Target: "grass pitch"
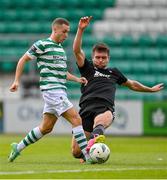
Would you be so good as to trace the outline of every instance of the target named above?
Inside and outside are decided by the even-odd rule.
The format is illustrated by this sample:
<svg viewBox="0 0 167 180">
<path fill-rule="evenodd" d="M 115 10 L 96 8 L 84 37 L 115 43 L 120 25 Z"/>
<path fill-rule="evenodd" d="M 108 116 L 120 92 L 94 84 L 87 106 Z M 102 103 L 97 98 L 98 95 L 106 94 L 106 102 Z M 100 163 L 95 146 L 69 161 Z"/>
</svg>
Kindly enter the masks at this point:
<svg viewBox="0 0 167 180">
<path fill-rule="evenodd" d="M 10 143 L 14 142 L 18 142 L 25 136 L 21 135 L 0 135 L 0 179 L 8 179 L 6 178 L 15 179 L 29 179 L 33 178 L 46 179 L 110 179 L 116 179 L 120 178 L 125 179 L 160 179 L 167 178 L 167 137 L 114 137 L 106 136 L 106 144 L 110 147 L 111 153 L 109 160 L 103 164 L 96 164 L 90 165 L 84 164 L 80 164 L 78 160 L 72 157 L 70 148 L 71 144 L 71 136 L 47 136 L 45 137 L 35 144 L 31 145 L 20 154 L 22 155 L 18 157 L 15 162 L 11 163 L 7 163 L 7 157 L 10 151 Z"/>
</svg>

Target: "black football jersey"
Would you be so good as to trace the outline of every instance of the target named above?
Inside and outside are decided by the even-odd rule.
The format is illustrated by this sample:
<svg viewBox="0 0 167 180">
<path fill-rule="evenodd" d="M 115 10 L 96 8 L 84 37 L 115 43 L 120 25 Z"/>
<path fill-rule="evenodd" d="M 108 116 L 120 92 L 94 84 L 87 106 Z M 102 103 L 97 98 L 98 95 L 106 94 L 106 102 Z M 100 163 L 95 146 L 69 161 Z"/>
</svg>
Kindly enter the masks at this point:
<svg viewBox="0 0 167 180">
<path fill-rule="evenodd" d="M 116 89 L 116 85 L 119 84 L 120 85 L 128 80 L 127 79 L 117 68 L 108 68 L 102 69 L 94 67 L 93 63 L 85 59 L 85 62 L 83 67 L 79 67 L 79 71 L 80 71 L 82 77 L 85 77 L 88 81 L 88 83 L 85 87 L 82 83 L 81 88 L 81 92 L 82 94 L 80 100 L 80 105 L 88 101 L 92 100 L 96 101 L 97 97 L 99 99 L 101 99 L 107 102 L 111 105 L 114 105 L 115 95 Z"/>
</svg>

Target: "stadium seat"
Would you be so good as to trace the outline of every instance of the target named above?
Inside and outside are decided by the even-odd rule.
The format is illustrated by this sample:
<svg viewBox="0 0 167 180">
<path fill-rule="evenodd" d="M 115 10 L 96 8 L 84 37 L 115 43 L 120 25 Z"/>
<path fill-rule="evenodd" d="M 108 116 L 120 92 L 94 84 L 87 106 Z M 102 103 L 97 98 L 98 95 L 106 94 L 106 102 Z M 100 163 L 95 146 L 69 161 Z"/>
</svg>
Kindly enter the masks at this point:
<svg viewBox="0 0 167 180">
<path fill-rule="evenodd" d="M 121 7 L 133 7 L 134 5 L 134 1 L 132 0 L 117 0 L 116 2 L 116 6 Z"/>
<path fill-rule="evenodd" d="M 158 35 L 156 39 L 156 42 L 158 46 L 162 47 L 167 46 L 167 35 L 165 34 L 163 35 Z"/>
<path fill-rule="evenodd" d="M 36 34 L 41 33 L 50 33 L 51 31 L 50 27 L 50 23 L 44 23 L 46 24 L 40 23 L 29 23 L 25 24 L 22 31 L 25 33 L 31 34 L 32 33 L 38 33 Z"/>
<path fill-rule="evenodd" d="M 13 61 L 13 59 L 18 60 L 16 59 L 22 55 L 26 52 L 26 48 L 20 48 L 14 47 L 16 48 L 1 48 L 0 54 L 1 58 L 1 59 L 5 60 L 5 58 L 8 60 L 12 59 Z"/>
<path fill-rule="evenodd" d="M 140 15 L 140 19 L 147 20 L 157 20 L 158 17 L 157 16 L 156 9 L 150 9 L 146 8 L 148 9 L 144 8 L 146 9 L 140 9 L 139 11 Z"/>
<path fill-rule="evenodd" d="M 133 20 L 131 21 L 136 20 L 140 20 L 140 15 L 139 11 L 138 11 L 135 9 L 124 9 L 122 15 L 123 13 L 123 19 L 127 21 L 129 20 Z M 122 10 L 121 8 L 120 10 Z"/>
<path fill-rule="evenodd" d="M 131 46 L 129 47 L 134 47 L 136 44 L 137 43 L 135 38 L 131 35 L 125 35 L 121 37 L 120 40 L 120 45 L 126 47 Z"/>
<path fill-rule="evenodd" d="M 158 19 L 166 20 L 167 16 L 167 12 L 165 7 L 157 9 L 157 13 Z"/>
<path fill-rule="evenodd" d="M 116 99 L 127 100 L 127 99 L 136 100 L 142 100 L 143 96 L 143 93 L 134 92 L 133 90 L 133 92 L 131 91 L 127 88 L 123 87 L 119 87 L 116 92 Z"/>
<path fill-rule="evenodd" d="M 19 8 L 21 9 L 26 8 L 24 9 L 29 8 L 31 7 L 29 2 L 26 0 L 18 2 L 20 1 L 18 0 L 13 0 L 11 4 L 10 5 L 11 8 Z"/>
<path fill-rule="evenodd" d="M 143 51 L 143 58 L 146 59 L 155 60 L 159 60 L 160 58 L 160 53 L 159 49 L 155 48 L 144 48 Z"/>
<path fill-rule="evenodd" d="M 10 39 L 3 39 L 2 41 L 1 39 L 0 47 L 4 48 L 5 47 L 10 48 L 11 47 L 15 47 L 19 48 L 28 47 L 29 45 L 29 44 L 28 40 L 24 40 Z"/>
<path fill-rule="evenodd" d="M 7 23 L 9 24 L 4 24 L 5 26 L 5 32 L 2 33 L 14 33 L 12 32 L 19 33 L 24 33 L 25 29 L 24 25 L 21 23 Z"/>
<path fill-rule="evenodd" d="M 166 61 L 167 59 L 167 51 L 165 47 L 164 47 L 160 49 L 160 55 L 161 59 Z"/>
<path fill-rule="evenodd" d="M 107 20 L 111 20 L 111 19 L 115 20 L 119 20 L 123 19 L 123 11 L 121 11 L 122 9 L 121 10 L 117 9 L 113 8 L 115 9 L 111 8 L 107 8 L 104 13 L 104 18 Z"/>
<path fill-rule="evenodd" d="M 121 48 L 111 48 L 110 50 L 110 54 L 111 60 L 114 59 L 112 60 L 116 60 L 120 59 L 120 60 L 124 59 L 125 55 L 125 51 Z"/>
<path fill-rule="evenodd" d="M 148 86 L 152 86 L 156 84 L 157 82 L 156 77 L 154 75 L 148 74 L 142 74 L 138 76 L 137 80 L 142 83 Z"/>
<path fill-rule="evenodd" d="M 146 28 L 145 24 L 141 21 L 140 22 L 136 21 L 132 21 L 134 22 L 129 22 L 129 26 L 130 32 L 132 35 L 139 36 L 144 33 L 146 32 Z"/>
<path fill-rule="evenodd" d="M 117 0 L 107 0 L 99 1 L 95 0 L 96 2 L 96 7 L 99 8 L 100 7 L 104 9 L 106 7 L 113 7 L 115 5 L 116 1 Z M 90 0 L 90 1 L 91 1 L 92 0 Z"/>
<path fill-rule="evenodd" d="M 0 11 L 0 20 L 6 22 L 11 21 L 15 21 L 18 17 L 19 19 L 19 17 L 16 11 L 10 10 L 6 11 Z"/>
<path fill-rule="evenodd" d="M 102 37 L 102 41 L 107 44 L 107 45 L 111 47 L 120 46 L 120 38 L 113 36 L 108 36 L 110 37 L 107 36 L 103 38 Z"/>
<path fill-rule="evenodd" d="M 93 47 L 88 47 L 84 46 L 83 49 L 87 58 L 90 60 L 92 56 L 92 53 L 91 48 Z"/>
<path fill-rule="evenodd" d="M 100 42 L 99 41 L 96 37 L 95 37 L 91 35 L 85 35 L 85 38 L 83 40 L 83 44 L 84 46 L 92 48 L 93 45 Z"/>
<path fill-rule="evenodd" d="M 159 33 L 164 33 L 165 31 L 165 23 L 161 21 L 159 21 L 155 23 L 155 21 L 148 21 L 147 23 L 147 20 L 144 24 L 145 27 L 147 32 L 151 35 L 155 35 L 154 36 Z"/>
<path fill-rule="evenodd" d="M 131 61 L 132 72 L 135 74 L 142 74 L 149 73 L 149 65 L 150 63 L 146 61 L 138 61 L 140 60 L 132 62 Z"/>
<path fill-rule="evenodd" d="M 85 11 L 85 15 L 92 16 L 93 16 L 93 21 L 95 21 L 103 18 L 103 11 L 104 10 L 100 9 L 96 8 L 98 9 L 88 9 Z"/>
<path fill-rule="evenodd" d="M 131 73 L 132 72 L 132 68 L 131 63 L 127 62 L 129 61 L 121 60 L 114 60 L 111 58 L 109 65 L 110 67 L 114 67 L 118 68 L 121 72 L 126 73 Z"/>
<path fill-rule="evenodd" d="M 152 63 L 149 63 L 150 71 L 151 72 L 155 74 L 165 74 L 167 70 L 167 61 L 156 61 Z"/>
<path fill-rule="evenodd" d="M 1 0 L 0 4 L 1 3 L 0 9 L 3 9 L 1 10 L 9 8 L 11 5 L 11 1 L 9 0 Z"/>
<path fill-rule="evenodd" d="M 156 7 L 167 7 L 167 1 L 165 0 L 157 0 L 159 1 L 155 0 L 151 0 L 151 2 L 150 0 L 151 6 Z"/>
<path fill-rule="evenodd" d="M 142 50 L 139 48 L 126 48 L 125 51 L 125 58 L 129 60 L 135 60 L 139 59 L 139 60 L 143 58 Z"/>
<path fill-rule="evenodd" d="M 7 73 L 12 72 L 16 69 L 16 61 L 8 61 L 4 62 L 1 62 L 1 68 L 3 72 L 9 72 Z"/>
<path fill-rule="evenodd" d="M 4 25 L 6 24 L 2 22 L 1 24 L 0 22 L 0 32 L 3 33 L 7 33 L 8 31 L 8 29 L 6 25 Z"/>
<path fill-rule="evenodd" d="M 139 36 L 137 40 L 138 45 L 141 47 L 149 47 L 154 46 L 156 42 L 155 38 L 152 37 L 147 34 L 142 34 L 144 35 Z"/>
<path fill-rule="evenodd" d="M 150 0 L 143 0 L 137 1 L 139 0 L 133 0 L 134 2 L 134 6 L 139 7 L 149 7 L 151 4 Z"/>
<path fill-rule="evenodd" d="M 42 8 L 46 8 L 44 7 L 48 8 L 49 5 L 51 8 L 51 5 L 55 7 L 58 7 L 59 3 L 58 5 L 59 0 L 53 1 L 55 0 L 46 0 L 48 1 L 42 0 L 34 0 L 36 1 L 30 0 L 26 0 L 22 1 L 16 0 L 12 0 L 10 3 L 10 8 L 12 9 L 14 8 L 18 10 L 19 9 L 37 9 L 35 10 L 39 9 L 38 10 Z"/>
<path fill-rule="evenodd" d="M 156 82 L 159 83 L 164 83 L 165 87 L 167 84 L 167 75 L 165 74 L 163 75 L 159 75 L 155 76 Z"/>
</svg>

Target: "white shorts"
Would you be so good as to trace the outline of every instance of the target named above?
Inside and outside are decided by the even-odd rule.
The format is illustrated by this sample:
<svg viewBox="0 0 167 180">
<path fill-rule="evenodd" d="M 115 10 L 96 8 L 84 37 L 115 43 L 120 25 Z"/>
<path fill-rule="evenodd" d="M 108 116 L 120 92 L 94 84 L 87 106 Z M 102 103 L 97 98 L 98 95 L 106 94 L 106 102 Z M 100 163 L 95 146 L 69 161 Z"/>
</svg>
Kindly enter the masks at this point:
<svg viewBox="0 0 167 180">
<path fill-rule="evenodd" d="M 44 109 L 43 108 L 43 113 L 49 113 L 53 114 L 57 117 L 60 117 L 62 113 L 66 112 L 69 109 L 73 107 L 73 104 L 68 100 L 67 95 L 65 90 L 52 90 L 48 91 L 44 91 L 42 92 L 43 98 L 45 102 Z"/>
</svg>

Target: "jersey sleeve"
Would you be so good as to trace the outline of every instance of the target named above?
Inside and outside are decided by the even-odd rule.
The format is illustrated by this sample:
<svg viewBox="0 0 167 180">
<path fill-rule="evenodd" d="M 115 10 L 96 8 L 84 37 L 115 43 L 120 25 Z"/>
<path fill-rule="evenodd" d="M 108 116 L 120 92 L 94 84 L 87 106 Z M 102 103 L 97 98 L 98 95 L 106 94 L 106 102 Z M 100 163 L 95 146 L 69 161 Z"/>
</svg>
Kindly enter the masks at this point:
<svg viewBox="0 0 167 180">
<path fill-rule="evenodd" d="M 128 79 L 116 68 L 114 68 L 114 70 L 117 76 L 118 76 L 117 82 L 120 86 L 123 82 L 124 84 Z"/>
<path fill-rule="evenodd" d="M 79 70 L 81 75 L 84 76 L 86 74 L 90 74 L 88 73 L 90 70 L 91 62 L 89 61 L 85 58 L 84 65 L 81 67 L 78 66 Z"/>
<path fill-rule="evenodd" d="M 36 42 L 31 46 L 31 47 L 26 53 L 30 58 L 35 60 L 36 59 L 41 55 L 44 53 L 44 47 L 41 42 L 40 40 Z"/>
</svg>

